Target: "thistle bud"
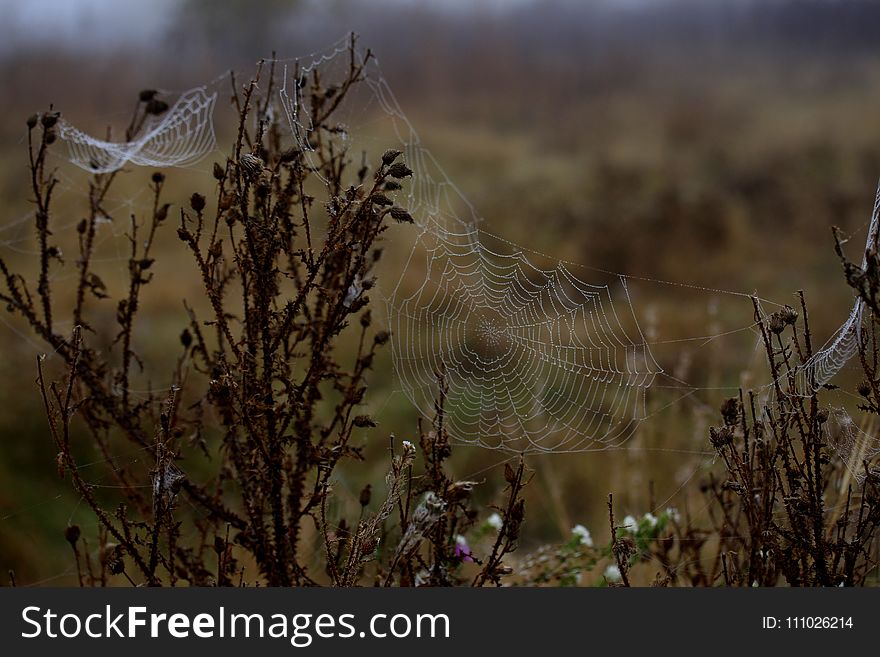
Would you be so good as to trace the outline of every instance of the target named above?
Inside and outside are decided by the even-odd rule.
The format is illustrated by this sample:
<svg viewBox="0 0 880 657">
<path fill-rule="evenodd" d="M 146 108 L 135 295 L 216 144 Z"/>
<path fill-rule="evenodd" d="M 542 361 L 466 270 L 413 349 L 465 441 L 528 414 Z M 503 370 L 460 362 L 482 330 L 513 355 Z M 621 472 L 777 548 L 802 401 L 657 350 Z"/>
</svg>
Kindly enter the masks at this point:
<svg viewBox="0 0 880 657">
<path fill-rule="evenodd" d="M 79 539 L 81 534 L 80 526 L 74 524 L 67 527 L 64 532 L 65 538 L 71 545 L 75 545 Z"/>
<path fill-rule="evenodd" d="M 367 483 L 363 489 L 362 489 L 359 500 L 362 507 L 365 507 L 369 505 L 371 498 L 371 485 Z"/>
<path fill-rule="evenodd" d="M 736 424 L 739 417 L 739 400 L 735 396 L 724 401 L 721 406 L 721 413 L 726 426 L 732 426 Z"/>
<path fill-rule="evenodd" d="M 414 222 L 412 216 L 404 209 L 399 207 L 395 207 L 390 210 L 391 216 L 399 223 L 406 223 L 413 224 Z"/>
<path fill-rule="evenodd" d="M 789 325 L 794 325 L 798 318 L 798 314 L 791 306 L 785 305 L 779 312 L 781 318 L 784 324 Z"/>
<path fill-rule="evenodd" d="M 389 206 L 393 205 L 393 201 L 389 197 L 384 194 L 380 193 L 374 193 L 370 199 L 373 204 L 381 206 Z"/>
<path fill-rule="evenodd" d="M 47 129 L 51 128 L 55 126 L 60 116 L 60 112 L 51 112 L 42 115 L 41 120 L 42 126 Z"/>
<path fill-rule="evenodd" d="M 402 162 L 397 162 L 389 167 L 388 173 L 394 178 L 399 179 L 412 176 L 414 172 Z"/>
<path fill-rule="evenodd" d="M 200 213 L 204 210 L 206 203 L 205 197 L 197 192 L 193 193 L 190 199 L 190 203 L 191 207 L 195 212 Z"/>
<path fill-rule="evenodd" d="M 784 329 L 786 324 L 780 312 L 775 312 L 770 316 L 769 323 L 768 327 L 771 333 L 777 335 L 781 334 Z"/>
<path fill-rule="evenodd" d="M 264 167 L 263 162 L 260 158 L 252 154 L 246 154 L 241 157 L 239 164 L 246 177 L 251 178 L 255 178 L 262 172 Z"/>
<path fill-rule="evenodd" d="M 359 415 L 354 418 L 353 422 L 354 426 L 359 428 L 376 427 L 377 425 L 375 421 L 371 417 L 367 415 Z"/>
<path fill-rule="evenodd" d="M 391 165 L 402 153 L 400 150 L 394 149 L 388 149 L 383 153 L 382 158 L 382 163 L 387 166 Z"/>
</svg>

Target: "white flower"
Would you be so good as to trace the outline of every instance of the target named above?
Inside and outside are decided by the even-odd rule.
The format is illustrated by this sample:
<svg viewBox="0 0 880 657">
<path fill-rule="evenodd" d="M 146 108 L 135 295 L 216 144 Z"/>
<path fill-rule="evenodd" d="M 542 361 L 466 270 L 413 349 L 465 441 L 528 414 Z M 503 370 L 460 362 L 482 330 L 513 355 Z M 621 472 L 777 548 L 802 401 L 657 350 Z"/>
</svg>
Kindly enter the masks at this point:
<svg viewBox="0 0 880 657">
<path fill-rule="evenodd" d="M 402 443 L 403 448 L 408 451 L 410 450 L 414 450 L 415 449 L 413 443 L 407 440 L 403 440 Z"/>
<path fill-rule="evenodd" d="M 666 511 L 667 516 L 669 520 L 676 523 L 680 523 L 681 517 L 680 513 L 677 508 L 673 507 L 668 507 Z"/>
<path fill-rule="evenodd" d="M 588 547 L 593 547 L 593 543 L 590 531 L 581 524 L 578 524 L 573 527 L 571 531 L 573 535 L 579 537 L 581 545 Z"/>
<path fill-rule="evenodd" d="M 343 300 L 343 305 L 346 309 L 350 308 L 355 301 L 359 298 L 363 291 L 363 286 L 359 276 L 356 276 L 353 282 L 349 287 Z"/>
<path fill-rule="evenodd" d="M 622 527 L 623 530 L 635 534 L 638 530 L 638 522 L 635 517 L 631 515 L 627 515 L 623 520 Z"/>
<path fill-rule="evenodd" d="M 643 516 L 643 520 L 648 524 L 651 529 L 655 528 L 658 522 L 658 520 L 652 513 L 648 512 Z"/>
<path fill-rule="evenodd" d="M 609 582 L 616 582 L 621 580 L 621 574 L 619 569 L 617 565 L 611 564 L 605 569 L 604 574 L 605 579 Z"/>
<path fill-rule="evenodd" d="M 486 521 L 485 523 L 496 530 L 500 530 L 503 524 L 501 516 L 496 512 L 491 515 Z"/>
<path fill-rule="evenodd" d="M 468 546 L 466 538 L 462 535 L 458 534 L 455 538 L 455 541 L 458 546 L 461 547 L 467 548 Z"/>
</svg>

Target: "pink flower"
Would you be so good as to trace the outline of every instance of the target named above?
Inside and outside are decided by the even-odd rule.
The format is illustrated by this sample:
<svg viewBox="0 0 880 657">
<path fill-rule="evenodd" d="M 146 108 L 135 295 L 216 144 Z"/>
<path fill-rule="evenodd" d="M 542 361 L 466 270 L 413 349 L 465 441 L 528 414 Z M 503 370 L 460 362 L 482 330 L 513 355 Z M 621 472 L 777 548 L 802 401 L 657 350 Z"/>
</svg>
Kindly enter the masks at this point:
<svg viewBox="0 0 880 657">
<path fill-rule="evenodd" d="M 456 538 L 454 550 L 454 556 L 459 558 L 466 562 L 473 562 L 472 554 L 468 545 L 466 539 L 463 535 L 457 535 Z"/>
</svg>

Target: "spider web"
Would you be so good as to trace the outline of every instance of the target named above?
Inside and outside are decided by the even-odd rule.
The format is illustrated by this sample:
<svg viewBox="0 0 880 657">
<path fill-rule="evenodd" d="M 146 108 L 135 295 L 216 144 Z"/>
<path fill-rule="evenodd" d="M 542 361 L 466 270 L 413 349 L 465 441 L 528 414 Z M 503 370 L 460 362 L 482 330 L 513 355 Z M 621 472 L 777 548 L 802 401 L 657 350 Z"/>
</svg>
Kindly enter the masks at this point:
<svg viewBox="0 0 880 657">
<path fill-rule="evenodd" d="M 178 97 L 172 107 L 158 116 L 148 115 L 137 139 L 120 143 L 96 139 L 63 120 L 59 123 L 59 135 L 67 143 L 70 161 L 78 167 L 94 173 L 106 173 L 116 171 L 128 164 L 157 168 L 172 167 L 185 167 L 196 163 L 214 149 L 216 143 L 213 122 L 213 114 L 217 93 L 209 94 L 201 87 L 184 93 Z"/>
<path fill-rule="evenodd" d="M 450 433 L 461 442 L 516 451 L 578 451 L 622 444 L 646 416 L 645 394 L 660 370 L 645 342 L 629 301 L 626 279 L 619 278 L 616 286 L 591 284 L 578 279 L 563 262 L 537 263 L 536 258 L 476 228 L 454 239 L 447 234 L 423 234 L 420 262 L 407 268 L 426 272 L 423 281 L 411 295 L 397 288 L 388 308 L 395 367 L 408 397 L 424 415 L 431 415 L 441 374 L 445 385 L 446 416 Z"/>
<path fill-rule="evenodd" d="M 582 280 L 566 263 L 522 248 L 485 230 L 475 210 L 426 148 L 397 102 L 375 61 L 358 52 L 352 61 L 342 45 L 287 74 L 280 96 L 294 135 L 306 156 L 314 156 L 312 144 L 329 136 L 318 134 L 313 121 L 314 99 L 304 92 L 303 80 L 317 73 L 322 81 L 338 79 L 352 66 L 364 66 L 367 95 L 355 100 L 349 115 L 354 122 L 376 114 L 385 123 L 384 134 L 392 135 L 413 175 L 396 200 L 409 211 L 418 232 L 397 283 L 385 299 L 394 367 L 404 394 L 425 417 L 434 417 L 442 380 L 446 428 L 455 442 L 517 452 L 587 451 L 623 445 L 647 416 L 645 394 L 662 371 L 645 340 L 631 302 L 626 277 L 601 273 L 602 280 Z M 363 132 L 344 122 L 335 128 L 349 149 L 381 154 L 381 149 L 350 141 Z"/>
<path fill-rule="evenodd" d="M 811 392 L 819 389 L 833 379 L 857 353 L 862 339 L 862 329 L 864 321 L 865 303 L 861 297 L 857 296 L 854 302 L 852 310 L 843 324 L 822 349 L 815 354 L 799 369 L 797 382 L 800 390 Z M 867 253 L 877 250 L 878 229 L 880 229 L 880 186 L 878 186 L 867 235 L 861 266 L 864 271 L 867 264 Z"/>
<path fill-rule="evenodd" d="M 860 427 L 844 408 L 835 407 L 830 410 L 829 417 L 829 443 L 837 455 L 845 465 L 850 478 L 861 485 L 870 474 L 875 475 L 880 474 L 880 469 L 872 465 L 880 454 L 880 441 L 876 436 L 876 423 L 872 417 L 867 427 Z M 841 483 L 841 489 L 845 489 L 847 481 Z"/>
</svg>

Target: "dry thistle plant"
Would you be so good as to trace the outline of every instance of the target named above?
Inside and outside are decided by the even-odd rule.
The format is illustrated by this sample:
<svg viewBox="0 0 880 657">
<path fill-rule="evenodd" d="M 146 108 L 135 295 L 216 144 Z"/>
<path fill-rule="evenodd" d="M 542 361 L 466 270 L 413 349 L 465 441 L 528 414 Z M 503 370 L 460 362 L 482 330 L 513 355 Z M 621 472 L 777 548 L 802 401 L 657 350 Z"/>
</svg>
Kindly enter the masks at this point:
<svg viewBox="0 0 880 657">
<path fill-rule="evenodd" d="M 723 476 L 712 475 L 700 486 L 709 510 L 709 525 L 703 527 L 691 522 L 668 522 L 660 533 L 637 547 L 618 530 L 615 551 L 622 574 L 641 561 L 656 570 L 655 585 L 726 586 L 862 586 L 877 579 L 878 551 L 877 529 L 880 522 L 880 478 L 868 459 L 859 460 L 852 448 L 852 432 L 860 431 L 846 412 L 828 405 L 822 397 L 834 386 L 815 386 L 803 377 L 813 349 L 806 304 L 802 292 L 800 313 L 787 306 L 766 317 L 755 300 L 755 316 L 773 383 L 767 394 L 743 393 L 722 403 L 722 425 L 710 429 L 710 441 L 723 464 Z M 878 361 L 877 318 L 871 306 L 870 330 L 863 336 L 859 353 L 864 374 L 875 384 L 863 383 L 858 388 L 867 402 L 859 408 L 877 415 L 875 368 Z"/>
<path fill-rule="evenodd" d="M 64 363 L 64 371 L 51 376 L 38 361 L 38 379 L 51 434 L 58 448 L 58 468 L 98 519 L 98 537 L 86 537 L 77 525 L 66 528 L 81 585 L 107 585 L 123 577 L 133 585 L 406 585 L 499 584 L 509 570 L 502 559 L 515 548 L 524 514 L 521 493 L 527 477 L 523 464 L 507 470 L 508 494 L 498 538 L 484 558 L 460 549 L 458 538 L 480 515 L 468 502 L 476 482 L 451 479 L 445 464 L 451 452 L 443 418 L 443 373 L 438 373 L 437 417 L 431 430 L 419 432 L 426 472 L 418 472 L 416 446 L 392 442 L 386 489 L 375 506 L 369 484 L 360 495 L 360 515 L 353 520 L 332 507 L 334 476 L 341 463 L 362 460 L 365 454 L 352 440 L 353 431 L 377 426 L 371 417 L 360 412 L 375 355 L 390 340 L 387 332 L 373 329 L 369 292 L 385 232 L 412 218 L 390 198 L 413 176 L 398 150 L 388 150 L 375 162 L 352 169 L 361 154 L 350 154 L 333 119 L 341 100 L 362 82 L 365 68 L 353 56 L 342 80 L 323 80 L 317 75 L 294 75 L 309 108 L 312 131 L 308 161 L 268 110 L 275 83 L 275 66 L 261 64 L 254 78 L 240 89 L 232 78 L 238 127 L 225 162 L 213 164 L 213 203 L 206 192 L 193 191 L 187 206 L 174 210 L 166 195 L 166 172 L 150 174 L 151 213 L 142 223 L 132 222 L 126 294 L 117 301 L 114 334 L 104 339 L 91 318 L 110 293 L 94 267 L 96 231 L 118 172 L 91 174 L 85 219 L 78 226 L 75 296 L 71 313 L 73 331 L 65 334 L 52 274 L 64 266 L 53 233 L 53 193 L 58 181 L 46 160 L 55 142 L 59 113 L 52 111 L 28 119 L 28 147 L 39 263 L 36 287 L 2 259 L 3 300 Z M 190 324 L 182 331 L 169 394 L 130 395 L 132 377 L 145 366 L 131 339 L 142 313 L 142 293 L 153 281 L 156 239 L 174 227 L 205 297 L 186 306 Z M 88 442 L 105 458 L 114 495 L 97 490 L 81 476 L 77 453 Z M 142 92 L 127 135 L 129 139 L 146 117 L 169 110 L 154 92 Z M 117 464 L 113 457 L 125 445 L 152 454 L 151 468 Z M 344 360 L 338 345 L 343 335 L 355 335 L 356 352 Z M 311 189 L 328 190 L 326 199 L 312 195 Z"/>
</svg>

